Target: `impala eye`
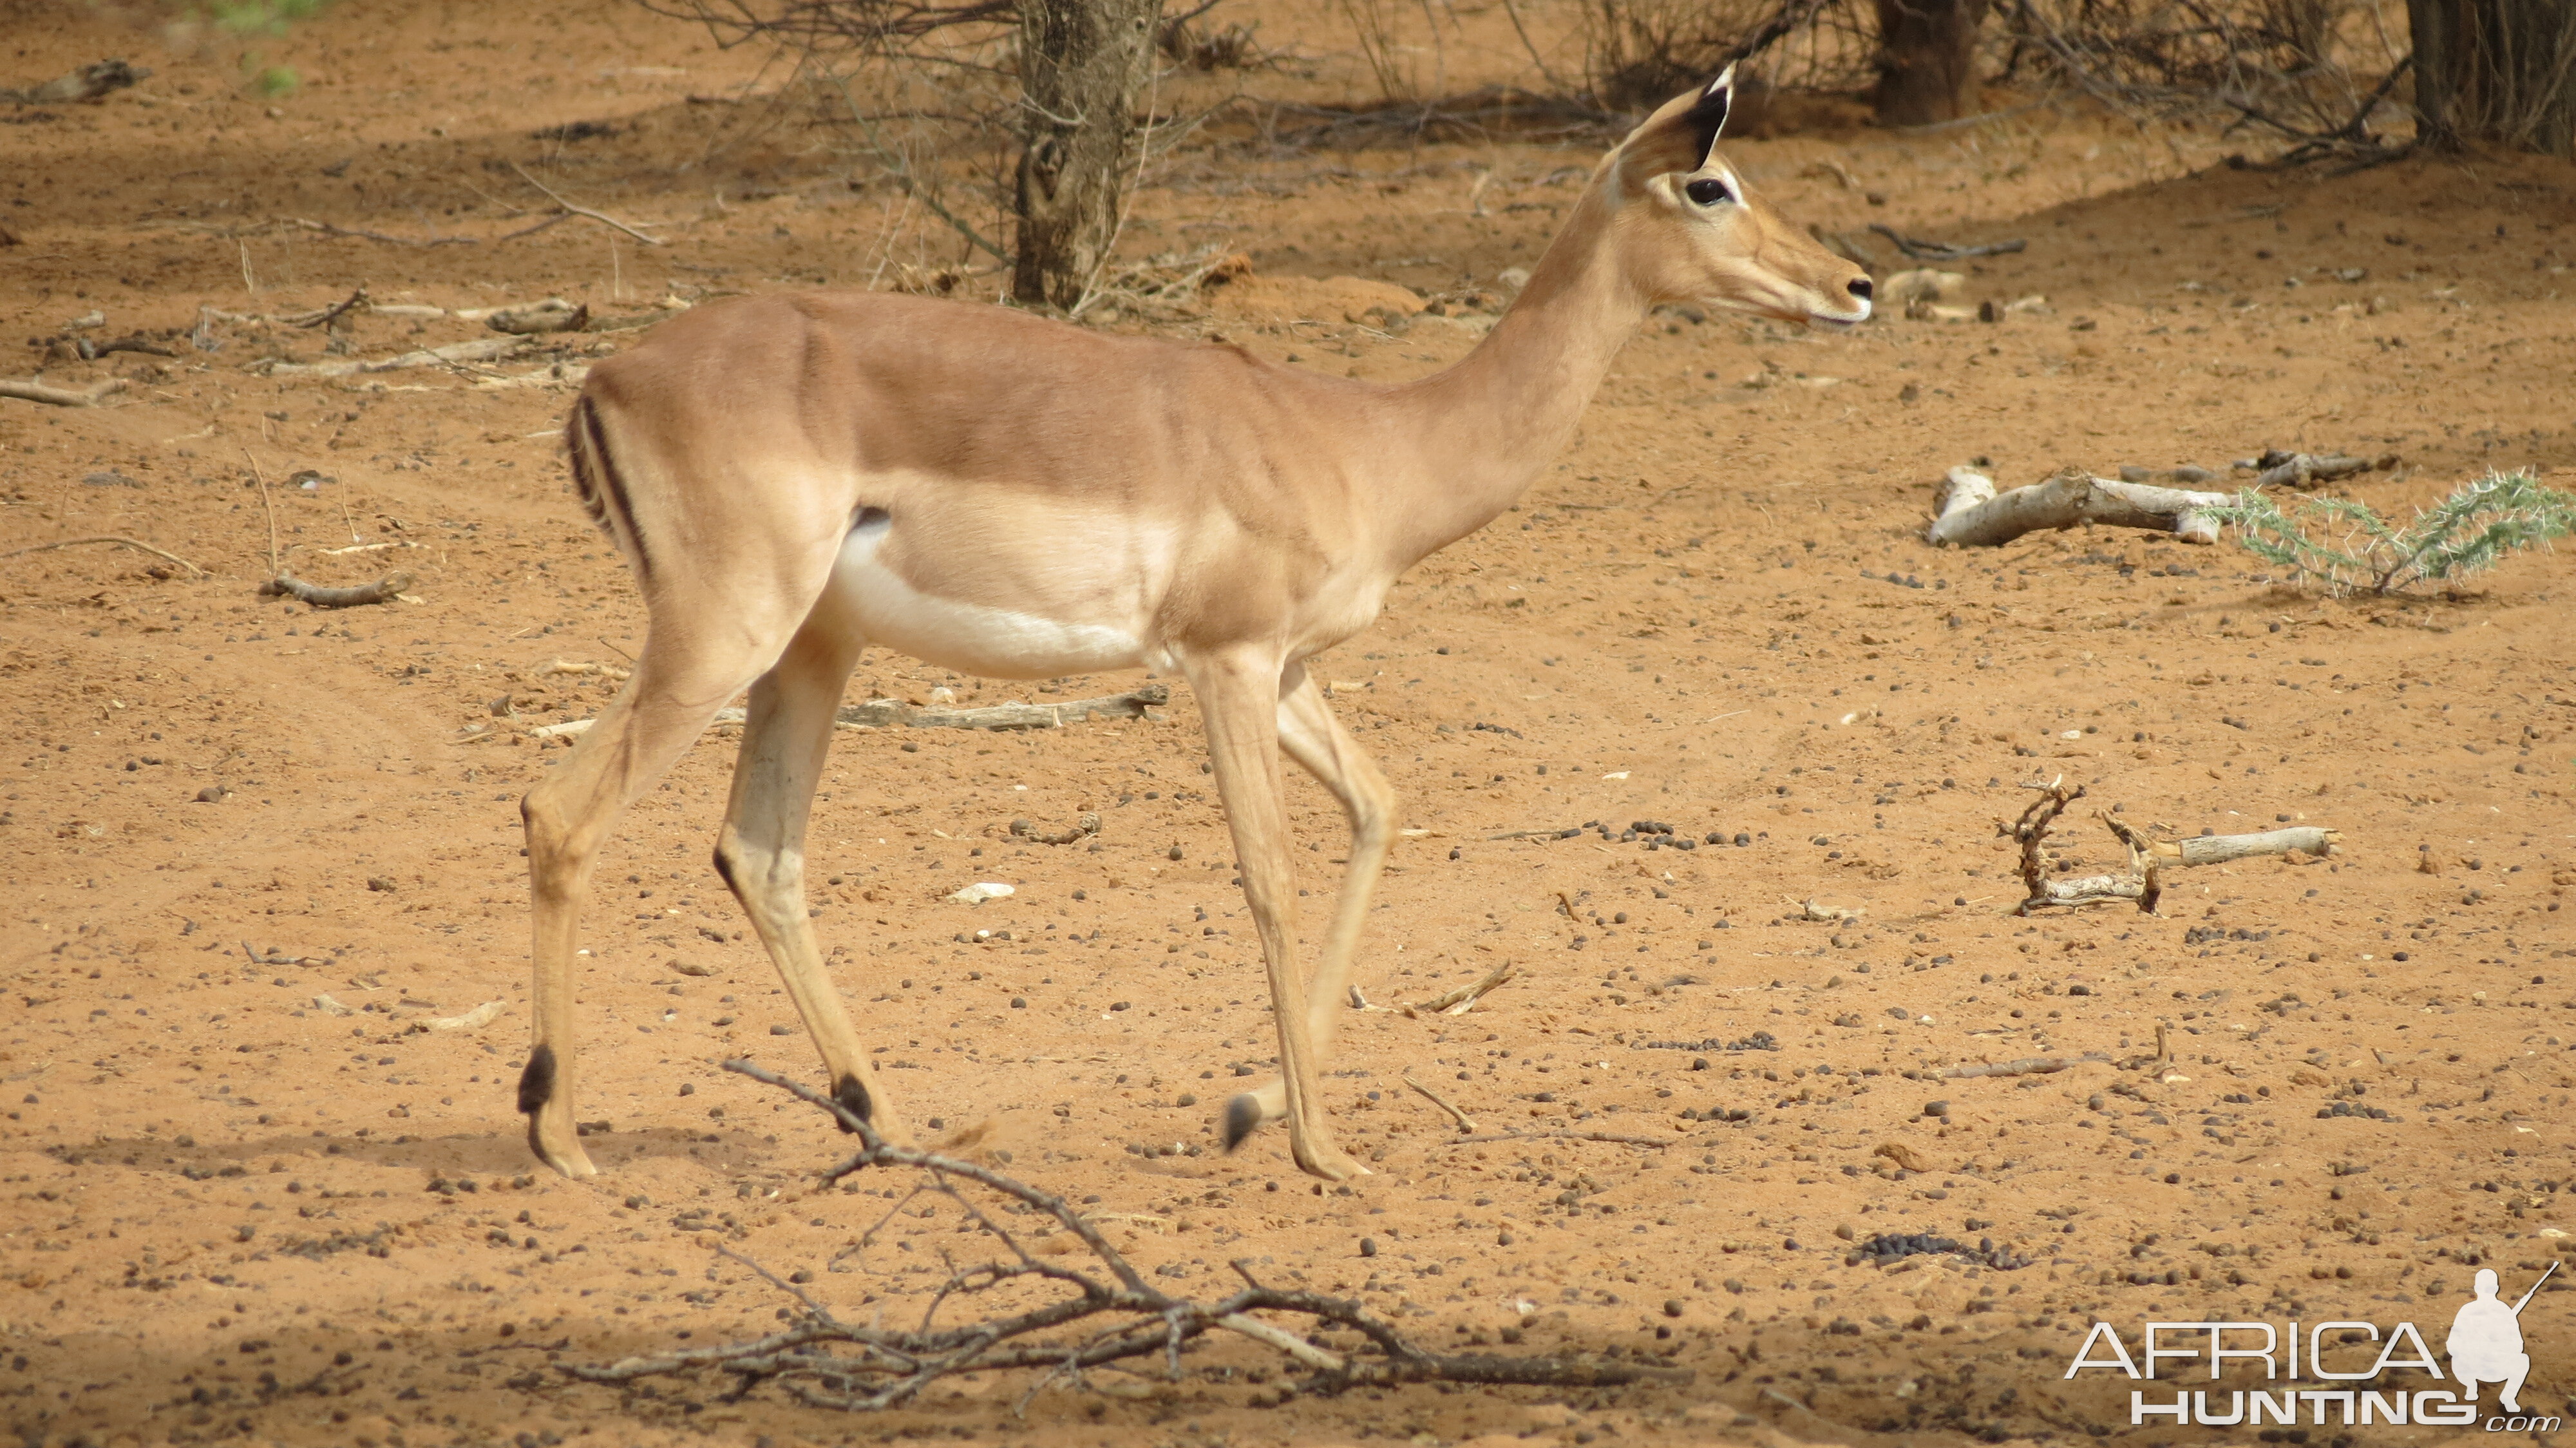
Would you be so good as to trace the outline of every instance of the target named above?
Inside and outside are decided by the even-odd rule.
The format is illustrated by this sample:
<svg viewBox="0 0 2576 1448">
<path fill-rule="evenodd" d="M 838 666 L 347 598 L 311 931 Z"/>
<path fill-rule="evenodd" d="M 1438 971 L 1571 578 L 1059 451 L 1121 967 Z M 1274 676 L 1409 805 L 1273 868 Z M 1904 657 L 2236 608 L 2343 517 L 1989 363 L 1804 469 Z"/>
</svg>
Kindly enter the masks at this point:
<svg viewBox="0 0 2576 1448">
<path fill-rule="evenodd" d="M 1711 207 L 1731 201 L 1733 197 L 1724 182 L 1713 178 L 1702 178 L 1688 182 L 1685 187 L 1685 193 L 1694 204 L 1706 207 Z"/>
</svg>

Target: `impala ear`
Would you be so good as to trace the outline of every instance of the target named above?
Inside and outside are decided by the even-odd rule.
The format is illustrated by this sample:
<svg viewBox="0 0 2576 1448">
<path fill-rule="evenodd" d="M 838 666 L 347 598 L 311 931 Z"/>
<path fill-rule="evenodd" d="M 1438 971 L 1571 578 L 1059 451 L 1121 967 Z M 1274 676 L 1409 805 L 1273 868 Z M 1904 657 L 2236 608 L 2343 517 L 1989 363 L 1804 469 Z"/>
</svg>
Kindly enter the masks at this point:
<svg viewBox="0 0 2576 1448">
<path fill-rule="evenodd" d="M 1693 130 L 1695 152 L 1693 170 L 1701 169 L 1723 128 L 1731 107 L 1735 66 L 1731 61 L 1700 93 L 1687 115 Z"/>
<path fill-rule="evenodd" d="M 1666 102 L 1633 132 L 1622 146 L 1635 173 L 1641 177 L 1672 172 L 1691 173 L 1703 169 L 1727 118 L 1731 103 L 1735 68 L 1731 63 L 1708 86 Z"/>
</svg>

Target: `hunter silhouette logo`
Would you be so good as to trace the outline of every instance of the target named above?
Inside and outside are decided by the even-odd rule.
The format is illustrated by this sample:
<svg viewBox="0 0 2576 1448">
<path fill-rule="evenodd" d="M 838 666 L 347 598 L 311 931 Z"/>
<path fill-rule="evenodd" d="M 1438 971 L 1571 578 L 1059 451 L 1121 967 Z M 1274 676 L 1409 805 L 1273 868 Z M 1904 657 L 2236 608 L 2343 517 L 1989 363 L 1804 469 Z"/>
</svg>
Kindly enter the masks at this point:
<svg viewBox="0 0 2576 1448">
<path fill-rule="evenodd" d="M 2520 1328 L 2520 1313 L 2558 1266 L 2553 1260 L 2537 1282 L 2509 1307 L 2498 1298 L 2499 1275 L 2491 1269 L 2480 1269 L 2474 1277 L 2474 1298 L 2457 1311 L 2445 1347 L 2462 1394 L 2474 1402 L 2482 1383 L 2500 1384 L 2499 1400 L 2506 1413 L 2520 1414 L 2519 1394 L 2531 1367 Z"/>
<path fill-rule="evenodd" d="M 2496 1271 L 2477 1270 L 2471 1299 L 2456 1310 L 2443 1346 L 2449 1372 L 2416 1324 L 2337 1320 L 2278 1323 L 2251 1321 L 2144 1322 L 2135 1353 L 2110 1322 L 2096 1320 L 2062 1376 L 2069 1381 L 2089 1371 L 2115 1372 L 2136 1383 L 2173 1382 L 2169 1401 L 2162 1389 L 2134 1388 L 2129 1392 L 2131 1427 L 2162 1417 L 2177 1426 L 2238 1427 L 2470 1426 L 2482 1422 L 2486 1432 L 2555 1433 L 2564 1421 L 2557 1416 L 2527 1416 L 2519 1396 L 2532 1368 L 2520 1315 L 2562 1265 L 2554 1262 L 2513 1302 L 2502 1300 Z M 2482 1412 L 2478 1392 L 2485 1384 L 2496 1387 L 2498 1412 Z M 2189 1378 L 2211 1386 L 2184 1389 Z"/>
</svg>

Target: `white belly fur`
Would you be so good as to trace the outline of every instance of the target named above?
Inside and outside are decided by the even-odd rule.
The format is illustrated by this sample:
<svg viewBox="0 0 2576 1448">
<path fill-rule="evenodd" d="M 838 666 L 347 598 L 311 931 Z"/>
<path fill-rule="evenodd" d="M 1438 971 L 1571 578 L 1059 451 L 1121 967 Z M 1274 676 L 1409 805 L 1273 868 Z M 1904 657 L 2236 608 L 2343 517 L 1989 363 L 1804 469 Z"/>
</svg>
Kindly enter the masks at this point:
<svg viewBox="0 0 2576 1448">
<path fill-rule="evenodd" d="M 1034 679 L 1143 666 L 1143 644 L 1135 629 L 1088 621 L 1065 621 L 921 592 L 876 557 L 891 527 L 880 523 L 854 529 L 844 541 L 829 588 L 867 641 L 886 646 L 938 666 L 989 677 Z"/>
</svg>

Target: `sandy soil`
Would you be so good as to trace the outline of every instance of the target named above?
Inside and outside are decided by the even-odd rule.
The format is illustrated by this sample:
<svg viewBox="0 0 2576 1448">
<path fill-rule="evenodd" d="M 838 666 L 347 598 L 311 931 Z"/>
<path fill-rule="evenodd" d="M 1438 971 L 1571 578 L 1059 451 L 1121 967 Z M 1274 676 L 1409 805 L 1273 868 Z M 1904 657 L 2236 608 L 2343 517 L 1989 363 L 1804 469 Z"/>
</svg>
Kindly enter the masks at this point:
<svg viewBox="0 0 2576 1448">
<path fill-rule="evenodd" d="M 1248 1346 L 1177 1386 L 959 1386 L 862 1420 L 717 1381 L 619 1394 L 548 1366 L 749 1334 L 782 1300 L 719 1243 L 865 1313 L 919 1306 L 906 1241 L 836 1259 L 886 1204 L 814 1191 L 842 1142 L 717 1061 L 811 1069 L 776 981 L 706 863 L 730 752 L 720 736 L 624 825 L 594 900 L 584 1033 L 604 1170 L 571 1184 L 534 1171 L 510 1106 L 527 1013 L 516 798 L 560 755 L 524 726 L 588 716 L 640 616 L 619 564 L 568 498 L 553 433 L 589 337 L 539 360 L 337 378 L 260 370 L 328 359 L 322 332 L 216 321 L 220 351 L 60 360 L 62 340 L 376 301 L 464 308 L 556 294 L 611 312 L 890 273 L 883 188 L 854 192 L 802 133 L 738 101 L 760 60 L 631 8 L 345 4 L 282 49 L 308 84 L 278 101 L 249 96 L 230 57 L 162 54 L 147 34 L 70 6 L 13 7 L 14 82 L 131 53 L 160 73 L 101 105 L 0 113 L 0 316 L 51 381 L 133 383 L 96 409 L 0 402 L 0 552 L 68 537 L 131 535 L 195 564 L 97 545 L 0 560 L 0 696 L 15 739 L 0 789 L 0 1395 L 27 1443 L 2166 1441 L 2129 1427 L 2127 1384 L 2060 1380 L 2090 1321 L 2420 1319 L 2434 1335 L 2487 1263 L 2511 1293 L 2567 1242 L 2569 1012 L 2576 1008 L 2576 560 L 2530 555 L 2453 597 L 2320 602 L 2233 549 L 2119 532 L 1937 553 L 1918 541 L 1934 479 L 1984 457 L 2008 485 L 2065 464 L 2223 464 L 2269 444 L 2395 453 L 2353 496 L 2402 510 L 2494 465 L 2576 481 L 2575 179 L 2562 164 L 2485 155 L 2336 177 L 2211 165 L 2225 144 L 2043 110 L 1930 136 L 1853 129 L 1743 143 L 1742 165 L 1791 217 L 2030 248 L 1973 266 L 1969 299 L 2046 299 L 1993 325 L 1891 319 L 1825 339 L 1677 314 L 1627 351 L 1578 446 L 1488 532 L 1419 568 L 1380 624 L 1323 663 L 1343 714 L 1387 762 L 1407 825 L 1361 971 L 1368 995 L 1418 1001 L 1508 960 L 1523 973 L 1465 1017 L 1355 1015 L 1331 1083 L 1344 1138 L 1378 1173 L 1317 1191 L 1266 1134 L 1232 1159 L 1210 1142 L 1213 1104 L 1270 1056 L 1256 954 L 1184 694 L 1166 717 L 1032 735 L 874 734 L 842 740 L 815 824 L 816 908 L 844 988 L 924 1115 L 988 1121 L 1015 1170 L 1114 1213 L 1138 1261 L 1216 1289 L 1231 1257 L 1287 1282 L 1358 1294 L 1431 1340 L 1644 1355 L 1696 1371 L 1688 1387 L 1290 1396 Z M 1597 141 L 1266 153 L 1221 130 L 1145 191 L 1139 254 L 1215 241 L 1251 256 L 1256 275 L 1205 313 L 1151 323 L 1366 377 L 1412 376 L 1464 354 L 1477 314 L 1363 326 L 1386 284 L 1456 297 L 1541 248 Z M 2157 916 L 2003 914 L 2018 897 L 1998 823 L 2043 778 L 2178 834 L 2306 821 L 2343 832 L 2334 857 L 2194 872 Z M 328 584 L 409 571 L 411 599 L 327 614 L 255 595 L 274 531 L 300 574 Z M 2576 1390 L 2576 1317 L 2552 1285 L 2527 1312 L 2527 1404 Z M 660 230 L 650 249 L 584 220 L 496 243 L 543 213 L 508 165 Z M 855 696 L 1042 698 L 872 654 Z M 365 315 L 348 355 L 490 335 L 468 322 Z M 1320 903 L 1339 819 L 1317 788 L 1294 796 Z M 1999 1256 L 1867 1258 L 1873 1236 L 1990 1238 Z M 1436 1082 L 1492 1135 L 1459 1146 L 1404 1075 Z M 1496 837 L 1596 821 L 1728 842 Z M 2098 1056 L 2057 1075 L 1922 1079 L 1936 1067 Z M 1012 819 L 1108 821 L 1094 846 L 1016 840 Z M 285 218 L 472 245 L 400 245 L 271 224 Z M 969 909 L 960 883 L 1002 880 L 1012 899 Z M 2075 858 L 2105 863 L 2099 828 L 2070 825 Z M 1127 687 L 1100 678 L 1044 686 L 1069 698 Z"/>
</svg>

